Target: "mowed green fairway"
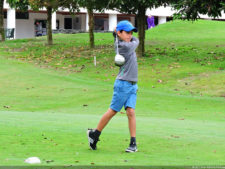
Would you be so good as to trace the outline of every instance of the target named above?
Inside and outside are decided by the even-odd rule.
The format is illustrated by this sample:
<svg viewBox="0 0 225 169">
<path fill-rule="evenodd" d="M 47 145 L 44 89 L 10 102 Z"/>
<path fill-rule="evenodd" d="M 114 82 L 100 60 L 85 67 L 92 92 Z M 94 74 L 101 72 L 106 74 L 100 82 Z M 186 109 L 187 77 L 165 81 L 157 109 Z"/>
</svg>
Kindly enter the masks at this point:
<svg viewBox="0 0 225 169">
<path fill-rule="evenodd" d="M 118 113 L 110 122 L 104 130 L 100 138 L 97 151 L 91 151 L 88 146 L 86 132 L 88 127 L 95 128 L 102 115 L 109 107 L 113 90 L 113 82 L 119 69 L 113 65 L 114 52 L 112 35 L 108 33 L 95 33 L 96 48 L 92 53 L 88 47 L 88 34 L 62 35 L 54 35 L 55 45 L 49 47 L 45 46 L 45 37 L 35 39 L 7 41 L 0 44 L 0 165 L 29 165 L 23 162 L 26 158 L 36 156 L 43 162 L 39 165 L 50 165 L 127 166 L 168 166 L 191 165 L 225 165 L 225 53 L 225 22 L 206 21 L 190 22 L 177 21 L 168 23 L 147 31 L 146 40 L 146 57 L 138 58 L 139 68 L 139 89 L 136 109 L 137 123 L 137 134 L 138 152 L 130 154 L 124 152 L 129 143 L 129 134 L 126 114 Z M 97 67 L 93 63 L 94 54 L 97 58 Z"/>
</svg>

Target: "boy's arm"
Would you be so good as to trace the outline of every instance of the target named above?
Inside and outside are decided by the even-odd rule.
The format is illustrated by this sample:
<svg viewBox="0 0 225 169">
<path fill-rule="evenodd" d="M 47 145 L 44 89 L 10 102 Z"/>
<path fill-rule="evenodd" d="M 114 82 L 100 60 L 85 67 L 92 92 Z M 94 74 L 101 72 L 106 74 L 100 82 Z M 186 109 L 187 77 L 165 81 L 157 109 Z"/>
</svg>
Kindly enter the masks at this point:
<svg viewBox="0 0 225 169">
<path fill-rule="evenodd" d="M 130 42 L 121 41 L 123 42 L 120 41 L 119 44 L 119 53 L 122 55 L 130 55 L 133 51 L 134 53 L 139 44 L 139 42 L 138 38 L 134 37 L 133 36 Z"/>
</svg>

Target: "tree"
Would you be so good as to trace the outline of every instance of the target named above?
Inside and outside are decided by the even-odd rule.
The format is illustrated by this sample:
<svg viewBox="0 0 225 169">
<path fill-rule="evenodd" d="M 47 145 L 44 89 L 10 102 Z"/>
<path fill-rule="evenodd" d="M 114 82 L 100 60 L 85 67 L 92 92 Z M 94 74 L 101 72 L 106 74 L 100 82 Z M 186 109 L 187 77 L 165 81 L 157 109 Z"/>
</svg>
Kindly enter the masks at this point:
<svg viewBox="0 0 225 169">
<path fill-rule="evenodd" d="M 154 8 L 162 5 L 163 3 L 163 1 L 159 0 L 139 0 L 135 1 L 131 0 L 112 0 L 110 4 L 110 7 L 114 8 L 120 12 L 122 13 L 135 14 L 137 18 L 138 30 L 138 37 L 140 41 L 140 43 L 138 49 L 138 55 L 140 56 L 144 56 L 145 50 L 145 34 L 146 16 L 146 10 L 149 8 Z"/>
<path fill-rule="evenodd" d="M 78 10 L 78 5 L 76 0 L 28 0 L 29 3 L 32 9 L 37 10 L 38 10 L 45 7 L 47 10 L 47 35 L 48 45 L 52 45 L 53 44 L 52 33 L 52 13 L 58 10 L 59 7 L 63 8 L 67 8 L 71 11 L 69 12 L 76 12 L 74 11 Z"/>
<path fill-rule="evenodd" d="M 0 41 L 5 41 L 4 25 L 4 13 L 3 9 L 4 5 L 4 0 L 0 0 Z"/>
<path fill-rule="evenodd" d="M 95 2 L 96 1 L 91 0 L 87 1 L 83 0 L 79 0 L 78 3 L 80 7 L 83 7 L 87 9 L 88 14 L 88 18 L 89 34 L 89 40 L 90 48 L 94 48 L 94 16 L 93 11 L 95 7 L 94 8 Z"/>
<path fill-rule="evenodd" d="M 77 9 L 78 7 L 76 3 L 76 1 L 64 0 L 28 0 L 29 4 L 33 10 L 38 10 L 42 8 L 46 8 L 47 10 L 47 35 L 48 45 L 52 45 L 53 44 L 52 33 L 52 13 L 58 10 L 59 7 L 65 8 L 69 8 L 71 10 Z"/>
<path fill-rule="evenodd" d="M 7 1 L 11 7 L 22 10 L 23 11 L 27 11 L 29 7 L 32 9 L 37 11 L 38 10 L 42 8 L 46 8 L 47 10 L 47 37 L 48 45 L 52 45 L 53 44 L 52 33 L 52 14 L 53 12 L 58 10 L 59 7 L 66 8 L 67 8 L 72 12 L 73 12 L 79 9 L 78 8 L 77 1 L 75 0 L 7 0 Z"/>
<path fill-rule="evenodd" d="M 199 14 L 207 14 L 207 15 L 215 18 L 216 17 L 221 16 L 221 12 L 224 11 L 225 11 L 225 1 L 223 0 L 207 0 L 209 1 L 201 0 L 179 0 L 172 0 L 171 3 L 173 8 L 177 10 L 178 11 L 176 15 L 180 18 L 185 19 L 195 20 L 199 18 Z"/>
<path fill-rule="evenodd" d="M 7 0 L 8 4 L 9 2 L 10 7 L 18 9 L 23 11 L 27 11 L 30 6 L 33 10 L 39 10 L 41 8 L 46 7 L 47 11 L 47 19 L 48 29 L 47 33 L 48 45 L 52 45 L 53 44 L 52 35 L 52 28 L 51 30 L 52 21 L 51 16 L 52 18 L 52 13 L 53 5 L 55 6 L 54 2 L 51 0 L 50 1 L 46 0 Z"/>
<path fill-rule="evenodd" d="M 89 25 L 89 36 L 90 48 L 94 48 L 94 11 L 98 11 L 102 12 L 103 10 L 107 8 L 109 1 L 107 0 L 101 0 L 101 2 L 98 1 L 100 0 L 78 0 L 78 3 L 80 7 L 83 7 L 87 9 L 89 18 L 88 27 Z"/>
<path fill-rule="evenodd" d="M 183 19 L 190 19 L 194 20 L 198 18 L 200 13 L 201 14 L 207 14 L 214 17 L 221 16 L 221 12 L 225 10 L 225 4 L 224 0 L 211 0 L 207 1 L 203 0 L 139 0 L 135 1 L 131 0 L 111 0 L 110 4 L 113 8 L 116 7 L 116 9 L 123 13 L 123 12 L 132 14 L 136 14 L 137 18 L 138 28 L 138 35 L 140 42 L 140 44 L 138 48 L 138 52 L 139 56 L 144 56 L 145 50 L 144 43 L 145 45 L 145 25 L 146 21 L 145 14 L 147 9 L 150 8 L 155 8 L 164 5 L 171 5 L 174 9 L 178 10 L 177 16 L 182 16 Z"/>
<path fill-rule="evenodd" d="M 6 0 L 6 2 L 8 2 L 10 6 L 10 7 L 14 8 L 18 8 L 23 11 L 28 9 L 28 1 L 26 0 Z M 1 38 L 0 38 L 3 42 L 5 39 L 4 24 L 4 13 L 3 9 L 4 5 L 4 0 L 0 0 L 0 32 Z"/>
</svg>

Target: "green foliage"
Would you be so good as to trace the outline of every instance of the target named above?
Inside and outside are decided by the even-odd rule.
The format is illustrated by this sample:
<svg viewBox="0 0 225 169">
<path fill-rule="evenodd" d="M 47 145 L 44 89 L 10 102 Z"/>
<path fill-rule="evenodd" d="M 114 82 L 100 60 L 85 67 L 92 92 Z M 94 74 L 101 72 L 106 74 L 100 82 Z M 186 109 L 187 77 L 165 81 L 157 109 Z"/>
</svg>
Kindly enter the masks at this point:
<svg viewBox="0 0 225 169">
<path fill-rule="evenodd" d="M 104 11 L 104 9 L 106 9 L 110 1 L 106 0 L 101 0 L 101 2 L 98 0 L 87 0 L 89 1 L 85 0 L 76 0 L 80 7 L 84 7 L 84 8 L 96 10 L 102 12 L 100 11 Z"/>
<path fill-rule="evenodd" d="M 215 18 L 216 17 L 221 16 L 222 11 L 224 11 L 225 9 L 225 5 L 224 0 L 212 0 L 208 1 L 202 0 L 180 0 L 172 0 L 172 5 L 174 9 L 178 10 L 178 14 L 180 15 L 176 15 L 177 16 L 181 15 L 180 16 L 180 18 L 184 19 L 188 19 L 195 20 L 199 18 L 199 14 L 205 14 L 207 15 Z"/>
<path fill-rule="evenodd" d="M 78 6 L 77 1 L 73 0 L 49 0 L 51 1 L 47 0 L 28 0 L 30 5 L 32 8 L 37 10 L 44 7 L 50 7 L 54 10 L 52 11 L 57 11 L 59 7 L 63 8 L 67 8 L 71 11 L 73 11 L 73 12 L 78 10 Z"/>
<path fill-rule="evenodd" d="M 8 2 L 11 8 L 15 8 L 20 10 L 23 11 L 27 11 L 29 6 L 29 0 L 6 0 L 7 4 Z"/>
<path fill-rule="evenodd" d="M 154 8 L 158 7 L 163 4 L 163 1 L 161 0 L 140 0 L 136 1 L 130 0 L 112 0 L 110 5 L 113 9 L 118 10 L 121 12 L 133 14 L 138 14 L 140 12 L 139 10 L 144 8 L 146 10 L 148 8 Z"/>
<path fill-rule="evenodd" d="M 138 31 L 138 37 L 140 41 L 140 43 L 138 47 L 138 56 L 140 56 L 140 57 L 145 55 L 145 34 L 146 16 L 146 10 L 149 8 L 154 8 L 159 6 L 163 4 L 163 1 L 155 0 L 140 0 L 136 1 L 130 0 L 114 0 L 109 4 L 110 8 L 117 10 L 122 13 L 136 14 L 137 16 Z"/>
</svg>

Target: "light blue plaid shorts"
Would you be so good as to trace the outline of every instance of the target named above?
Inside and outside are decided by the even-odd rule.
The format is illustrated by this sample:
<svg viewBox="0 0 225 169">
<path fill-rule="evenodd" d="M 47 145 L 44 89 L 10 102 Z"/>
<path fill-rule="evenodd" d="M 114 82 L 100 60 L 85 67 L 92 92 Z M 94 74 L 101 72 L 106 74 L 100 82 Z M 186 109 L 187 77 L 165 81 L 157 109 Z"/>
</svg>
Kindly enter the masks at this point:
<svg viewBox="0 0 225 169">
<path fill-rule="evenodd" d="M 136 104 L 137 94 L 138 87 L 137 83 L 133 84 L 131 82 L 123 80 L 119 80 L 117 79 L 114 84 L 114 90 L 112 99 L 111 103 L 110 108 L 117 112 L 118 112 L 122 109 L 123 105 L 125 109 L 128 107 L 135 109 Z"/>
</svg>

